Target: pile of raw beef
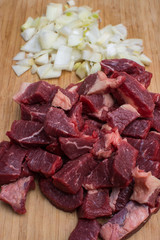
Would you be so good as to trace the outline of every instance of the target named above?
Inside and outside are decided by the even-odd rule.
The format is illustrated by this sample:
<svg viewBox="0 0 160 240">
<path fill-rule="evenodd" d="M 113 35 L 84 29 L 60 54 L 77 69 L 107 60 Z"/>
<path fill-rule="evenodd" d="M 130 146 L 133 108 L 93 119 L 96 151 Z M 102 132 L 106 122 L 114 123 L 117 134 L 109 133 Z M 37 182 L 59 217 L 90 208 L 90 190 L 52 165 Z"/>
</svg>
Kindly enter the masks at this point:
<svg viewBox="0 0 160 240">
<path fill-rule="evenodd" d="M 35 187 L 34 178 L 37 177 L 41 191 L 54 206 L 62 210 L 71 212 L 77 209 L 79 221 L 75 229 L 70 235 L 69 240 L 97 240 L 99 235 L 103 240 L 119 240 L 127 237 L 148 220 L 151 215 L 159 210 L 160 202 L 160 124 L 160 94 L 152 93 L 147 90 L 151 80 L 152 74 L 148 72 L 141 66 L 130 60 L 122 59 L 106 60 L 101 61 L 102 71 L 88 76 L 83 82 L 69 85 L 66 89 L 41 81 L 32 84 L 24 83 L 18 93 L 14 96 L 14 100 L 21 105 L 21 119 L 13 122 L 11 130 L 7 132 L 10 142 L 4 141 L 0 143 L 0 182 L 1 186 L 0 199 L 10 204 L 15 212 L 21 214 L 25 213 L 25 203 L 27 192 Z M 101 217 L 107 220 L 103 227 L 96 219 Z"/>
</svg>

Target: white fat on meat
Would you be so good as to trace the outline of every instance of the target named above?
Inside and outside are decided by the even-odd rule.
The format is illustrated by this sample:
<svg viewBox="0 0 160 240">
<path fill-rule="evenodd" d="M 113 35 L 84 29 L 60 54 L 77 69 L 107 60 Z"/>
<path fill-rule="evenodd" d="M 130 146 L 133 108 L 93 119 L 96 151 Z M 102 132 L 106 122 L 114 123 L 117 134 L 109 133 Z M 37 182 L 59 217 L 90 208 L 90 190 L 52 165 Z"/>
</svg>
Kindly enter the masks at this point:
<svg viewBox="0 0 160 240">
<path fill-rule="evenodd" d="M 104 72 L 100 71 L 98 71 L 97 78 L 95 82 L 91 88 L 89 90 L 87 94 L 87 95 L 94 94 L 103 93 L 106 89 L 110 87 L 111 88 L 116 88 L 122 84 L 124 78 L 120 76 L 117 76 L 119 77 L 112 79 L 114 78 L 108 78 Z"/>
<path fill-rule="evenodd" d="M 132 105 L 128 104 L 124 104 L 120 107 L 125 110 L 130 111 L 137 114 L 137 116 L 141 116 L 140 115 L 137 111 Z"/>
<path fill-rule="evenodd" d="M 140 170 L 137 166 L 132 172 L 133 177 L 135 181 L 135 183 L 133 193 L 131 197 L 131 200 L 134 200 L 142 204 L 143 203 L 149 203 L 152 205 L 153 202 L 153 207 L 154 207 L 157 197 L 160 192 L 160 180 L 152 175 L 151 172 L 146 172 L 142 170 Z"/>
<path fill-rule="evenodd" d="M 115 211 L 115 207 L 118 197 L 118 196 L 120 192 L 120 188 L 112 188 L 112 191 L 110 197 L 110 207 L 111 207 L 113 211 Z"/>
<path fill-rule="evenodd" d="M 59 107 L 65 110 L 70 110 L 72 106 L 70 99 L 58 89 L 58 92 L 56 93 L 54 98 L 52 102 L 52 106 L 57 107 Z"/>
</svg>

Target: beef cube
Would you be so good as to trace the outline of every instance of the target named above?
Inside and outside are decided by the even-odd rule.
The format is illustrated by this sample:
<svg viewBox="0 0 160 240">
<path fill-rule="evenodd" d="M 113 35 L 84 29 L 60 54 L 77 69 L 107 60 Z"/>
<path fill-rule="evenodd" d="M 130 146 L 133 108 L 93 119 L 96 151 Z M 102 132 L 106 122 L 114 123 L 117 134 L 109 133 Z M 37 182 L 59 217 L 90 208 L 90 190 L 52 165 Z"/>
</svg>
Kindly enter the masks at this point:
<svg viewBox="0 0 160 240">
<path fill-rule="evenodd" d="M 136 160 L 138 153 L 138 151 L 134 148 L 127 142 L 124 140 L 122 140 L 119 145 L 118 148 L 117 152 L 114 158 L 113 165 L 113 169 L 111 181 L 113 185 L 113 186 L 120 187 L 125 187 L 129 185 L 129 184 L 132 180 L 132 171 L 136 165 Z"/>
<path fill-rule="evenodd" d="M 92 155 L 90 154 L 86 154 L 72 161 L 67 162 L 63 167 L 63 168 L 53 175 L 53 183 L 55 186 L 56 187 L 61 190 L 68 193 L 75 194 L 78 192 L 81 187 L 84 180 L 84 177 L 88 175 L 96 166 L 97 164 L 93 159 Z"/>
<path fill-rule="evenodd" d="M 47 134 L 54 137 L 58 137 L 62 136 L 67 137 L 77 137 L 79 134 L 78 130 L 75 125 L 70 118 L 67 117 L 67 116 L 62 109 L 58 109 L 58 108 L 51 107 L 46 116 L 46 118 L 44 124 L 44 128 Z"/>
<path fill-rule="evenodd" d="M 81 131 L 83 127 L 84 123 L 84 120 L 82 116 L 82 104 L 81 102 L 77 102 L 79 103 L 75 104 L 69 112 L 68 116 L 70 117 L 72 121 L 75 125 L 76 127 L 77 125 L 78 130 Z"/>
<path fill-rule="evenodd" d="M 23 147 L 27 147 L 44 146 L 49 144 L 53 141 L 45 133 L 43 124 L 38 122 L 21 120 L 16 120 L 12 123 L 11 130 L 6 133 L 7 135 L 12 141 L 17 143 Z"/>
<path fill-rule="evenodd" d="M 112 210 L 109 204 L 109 190 L 107 189 L 99 189 L 97 190 L 92 190 L 88 191 L 86 197 L 85 197 L 83 202 L 79 209 L 78 214 L 79 218 L 94 219 L 98 217 L 109 216 L 112 214 Z"/>
<path fill-rule="evenodd" d="M 156 107 L 155 108 L 153 114 L 153 119 L 151 119 L 152 121 L 152 129 L 153 127 L 156 131 L 160 132 L 160 120 L 159 122 L 160 116 L 160 108 Z"/>
<path fill-rule="evenodd" d="M 113 212 L 117 212 L 123 209 L 129 201 L 131 196 L 133 192 L 133 182 L 126 187 L 124 188 L 112 188 L 112 191 L 110 197 L 110 205 L 112 209 Z"/>
<path fill-rule="evenodd" d="M 108 159 L 105 159 L 96 166 L 93 170 L 84 180 L 84 181 L 83 185 L 86 190 L 92 190 L 102 188 L 111 187 L 113 186 L 110 180 L 111 176 L 110 165 L 110 163 Z"/>
<path fill-rule="evenodd" d="M 149 172 L 149 170 L 152 174 L 154 176 L 158 178 L 160 178 L 160 162 L 156 161 L 153 161 L 143 157 L 140 155 L 138 155 L 136 163 L 136 167 L 137 165 L 140 169 L 146 171 L 144 172 Z"/>
<path fill-rule="evenodd" d="M 95 220 L 88 220 L 84 219 L 80 219 L 79 218 L 78 223 L 76 227 L 70 235 L 69 240 L 98 240 L 98 237 L 100 229 L 100 224 Z"/>
<path fill-rule="evenodd" d="M 105 72 L 107 76 L 109 76 L 116 71 L 119 72 L 125 72 L 130 75 L 134 77 L 138 81 L 145 86 L 146 89 L 150 84 L 151 78 L 152 78 L 152 74 L 149 72 L 145 71 L 145 68 L 141 65 L 140 65 L 133 61 L 128 59 L 116 59 L 108 60 L 106 59 L 101 62 L 102 71 L 104 71 Z"/>
<path fill-rule="evenodd" d="M 102 121 L 106 121 L 106 117 L 107 113 L 113 106 L 114 105 L 114 101 L 110 94 L 102 94 L 104 95 L 98 94 L 94 94 L 90 95 L 82 95 L 80 96 L 80 100 L 83 104 L 83 111 L 85 114 L 89 114 L 91 116 L 95 117 L 100 120 Z"/>
<path fill-rule="evenodd" d="M 34 189 L 35 187 L 34 179 L 33 176 L 29 176 L 29 177 L 20 178 L 20 179 L 13 183 L 9 183 L 11 184 L 1 186 L 0 199 L 1 200 L 9 204 L 13 209 L 16 213 L 20 214 L 24 214 L 26 211 L 25 206 L 26 198 L 28 191 Z"/>
<path fill-rule="evenodd" d="M 29 83 L 25 82 L 22 84 L 20 89 L 18 93 L 14 95 L 13 99 L 18 103 L 30 104 L 41 103 L 45 103 L 50 102 L 53 98 L 58 89 L 59 88 L 54 85 L 51 85 L 48 83 L 44 81 L 40 81 L 33 83 Z"/>
<path fill-rule="evenodd" d="M 137 167 L 132 172 L 135 183 L 133 193 L 131 197 L 131 200 L 136 201 L 142 204 L 144 204 L 143 203 L 148 205 L 151 207 L 155 207 L 156 205 L 156 200 L 160 192 L 160 180 L 153 176 L 152 176 L 151 172 L 145 172 Z"/>
<path fill-rule="evenodd" d="M 43 123 L 45 119 L 48 109 L 49 111 L 50 105 L 51 104 L 42 104 L 44 105 L 38 104 L 29 105 L 25 104 L 21 104 L 21 119 L 24 120 L 30 120 L 39 122 Z"/>
<path fill-rule="evenodd" d="M 151 96 L 152 96 L 153 102 L 154 102 L 156 107 L 160 108 L 160 93 L 156 93 L 150 92 Z"/>
<path fill-rule="evenodd" d="M 52 204 L 59 209 L 63 210 L 67 212 L 71 212 L 73 211 L 82 204 L 83 198 L 83 190 L 81 187 L 80 190 L 75 195 L 66 193 L 59 190 L 53 185 L 53 183 L 52 179 L 40 179 L 39 182 L 39 186 L 41 191 L 44 195 L 51 203 Z"/>
<path fill-rule="evenodd" d="M 89 75 L 82 83 L 78 91 L 79 95 L 83 95 L 98 94 L 102 94 L 109 90 L 111 88 L 116 88 L 122 84 L 124 82 L 125 78 L 122 76 L 120 76 L 116 78 L 107 78 L 105 74 L 103 72 L 99 71 L 99 72 Z"/>
<path fill-rule="evenodd" d="M 103 130 L 105 131 L 101 131 L 98 138 L 96 142 L 93 146 L 93 150 L 92 148 L 91 153 L 99 159 L 103 159 L 111 156 L 112 152 L 114 151 L 114 147 L 118 147 L 117 146 L 121 140 L 121 138 L 117 129 L 112 129 L 108 131 L 104 130 L 105 126 L 104 124 L 103 126 Z"/>
<path fill-rule="evenodd" d="M 129 104 L 124 104 L 114 111 L 108 113 L 107 116 L 107 123 L 112 127 L 117 127 L 119 131 L 120 135 L 121 134 L 127 125 L 140 116 L 136 109 Z"/>
<path fill-rule="evenodd" d="M 100 231 L 100 234 L 103 240 L 109 240 L 113 239 L 116 240 L 126 239 L 129 235 L 137 230 L 148 220 L 150 216 L 149 207 L 145 205 L 141 205 L 132 201 L 130 201 L 126 206 L 126 207 L 112 217 L 107 223 L 103 225 Z"/>
<path fill-rule="evenodd" d="M 143 158 L 154 161 L 160 160 L 159 143 L 156 139 L 139 139 L 127 138 L 127 140 L 133 147 L 139 151 L 139 155 Z"/>
<path fill-rule="evenodd" d="M 150 94 L 145 88 L 145 87 L 138 82 L 135 78 L 131 76 L 126 73 L 117 73 L 114 75 L 118 76 L 122 76 L 126 78 L 124 82 L 117 89 L 119 93 L 126 103 L 131 104 L 139 113 L 142 117 L 152 117 L 154 108 L 155 106 L 152 98 Z"/>
<path fill-rule="evenodd" d="M 150 120 L 142 119 L 136 119 L 127 126 L 122 133 L 124 136 L 138 138 L 142 138 L 142 139 L 146 138 L 151 127 L 151 122 Z"/>
<path fill-rule="evenodd" d="M 51 176 L 61 167 L 63 163 L 61 157 L 48 152 L 43 150 L 40 148 L 34 148 L 36 149 L 31 149 L 28 151 L 26 161 L 27 159 L 27 164 L 30 170 L 34 172 L 38 172 L 43 174 L 43 175 L 47 177 Z"/>
<path fill-rule="evenodd" d="M 68 158 L 72 160 L 84 154 L 89 152 L 92 148 L 94 143 L 95 143 L 96 139 L 94 137 L 85 135 L 83 135 L 78 138 L 68 138 L 60 137 L 59 139 L 61 146 L 61 148 L 65 154 L 66 154 Z"/>
<path fill-rule="evenodd" d="M 61 88 L 59 88 L 53 99 L 52 104 L 52 106 L 57 107 L 59 107 L 66 111 L 71 109 L 72 107 L 77 101 L 79 97 L 78 93 L 75 90 L 74 92 L 66 89 L 67 90 L 65 90 Z"/>
<path fill-rule="evenodd" d="M 10 182 L 14 181 L 20 177 L 21 171 L 22 163 L 24 159 L 26 154 L 26 150 L 15 144 L 14 144 L 7 142 L 2 142 L 0 145 L 0 185 L 2 184 L 6 184 Z"/>
</svg>

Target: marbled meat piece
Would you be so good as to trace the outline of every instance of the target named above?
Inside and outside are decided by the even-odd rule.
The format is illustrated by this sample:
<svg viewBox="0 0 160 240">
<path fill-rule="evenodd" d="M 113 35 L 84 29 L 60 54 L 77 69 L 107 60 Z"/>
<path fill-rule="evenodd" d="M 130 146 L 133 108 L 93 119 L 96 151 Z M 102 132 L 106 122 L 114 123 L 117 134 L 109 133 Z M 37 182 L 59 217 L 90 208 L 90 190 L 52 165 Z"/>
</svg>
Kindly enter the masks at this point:
<svg viewBox="0 0 160 240">
<path fill-rule="evenodd" d="M 113 186 L 110 180 L 111 180 L 111 175 L 110 166 L 112 163 L 107 159 L 105 159 L 96 166 L 92 171 L 84 180 L 83 185 L 86 190 L 92 190 L 102 188 L 113 187 Z"/>
<path fill-rule="evenodd" d="M 27 157 L 26 158 L 27 164 L 30 170 L 34 172 L 38 172 L 42 174 L 47 177 L 51 176 L 58 170 L 59 170 L 63 163 L 62 159 L 61 157 L 48 152 L 40 148 L 35 148 L 33 149 L 29 149 L 27 153 Z"/>
<path fill-rule="evenodd" d="M 77 92 L 75 90 L 74 92 L 69 89 L 65 89 L 59 88 L 52 101 L 52 106 L 57 107 L 59 107 L 66 111 L 71 109 L 74 104 L 78 101 L 79 96 Z"/>
<path fill-rule="evenodd" d="M 130 104 L 138 111 L 142 118 L 143 117 L 151 117 L 153 116 L 153 112 L 155 105 L 151 96 L 151 95 L 142 84 L 139 83 L 135 78 L 131 76 L 126 73 L 115 73 L 115 76 L 121 76 L 125 77 L 125 81 L 117 88 L 117 90 L 126 103 Z"/>
<path fill-rule="evenodd" d="M 82 130 L 83 134 L 91 136 L 93 136 L 97 137 L 99 135 L 101 127 L 102 127 L 102 123 L 100 123 L 96 121 L 91 119 L 87 119 L 86 121 L 85 119 L 84 125 Z"/>
<path fill-rule="evenodd" d="M 136 160 L 138 153 L 138 151 L 133 147 L 125 140 L 123 140 L 119 143 L 118 148 L 118 149 L 113 161 L 111 183 L 112 181 L 113 186 L 118 187 L 125 187 L 129 185 L 131 183 L 132 179 L 132 171 L 135 167 L 136 165 Z"/>
<path fill-rule="evenodd" d="M 84 199 L 82 204 L 78 210 L 78 216 L 79 218 L 94 219 L 98 217 L 109 216 L 113 215 L 112 214 L 112 210 L 109 203 L 110 201 L 109 194 L 109 190 L 107 189 L 100 189 L 96 190 L 89 190 L 87 193 L 87 194 Z"/>
<path fill-rule="evenodd" d="M 12 123 L 11 130 L 6 133 L 7 135 L 12 141 L 17 143 L 23 147 L 27 147 L 44 146 L 49 144 L 52 142 L 51 138 L 47 136 L 44 130 L 44 127 L 42 123 L 32 121 L 20 120 L 16 120 Z"/>
<path fill-rule="evenodd" d="M 64 111 L 62 109 L 54 108 L 56 107 L 51 107 L 47 113 L 46 118 L 44 124 L 44 128 L 46 133 L 51 136 L 56 137 L 77 137 L 79 134 L 79 132 L 75 125 L 72 121 L 71 118 L 68 118 Z"/>
<path fill-rule="evenodd" d="M 91 220 L 83 219 L 79 219 L 77 225 L 70 235 L 68 240 L 98 240 L 98 237 L 100 229 L 100 224 L 96 221 L 98 220 Z"/>
<path fill-rule="evenodd" d="M 34 174 L 28 167 L 26 160 L 22 163 L 21 169 L 21 173 L 19 178 L 21 178 L 30 176 L 34 176 Z"/>
<path fill-rule="evenodd" d="M 18 103 L 30 104 L 43 103 L 51 102 L 58 89 L 58 87 L 54 85 L 52 85 L 44 81 L 37 81 L 39 82 L 31 83 L 25 82 L 22 84 L 20 89 L 18 93 L 14 95 L 13 100 L 14 100 Z"/>
<path fill-rule="evenodd" d="M 78 130 L 81 131 L 84 125 L 84 120 L 82 114 L 82 104 L 83 103 L 79 102 L 75 104 L 69 112 L 68 115 L 68 117 L 70 117 L 72 122 L 76 125 L 74 126 L 77 126 Z"/>
<path fill-rule="evenodd" d="M 150 92 L 151 96 L 152 96 L 153 102 L 154 102 L 156 107 L 160 108 L 160 93 L 156 93 Z"/>
<path fill-rule="evenodd" d="M 75 194 L 78 192 L 81 187 L 85 177 L 86 176 L 95 168 L 97 164 L 94 160 L 91 154 L 88 153 L 88 154 L 83 155 L 76 159 L 72 161 L 67 162 L 58 172 L 53 175 L 53 183 L 55 186 L 56 187 L 61 190 L 68 193 Z"/>
<path fill-rule="evenodd" d="M 146 204 L 150 206 L 151 207 L 155 207 L 157 198 L 160 192 L 160 180 L 152 175 L 151 172 L 146 172 L 142 170 L 141 170 L 137 167 L 132 171 L 133 177 L 135 182 L 132 197 L 131 195 L 131 200 L 139 202 L 141 204 Z"/>
<path fill-rule="evenodd" d="M 98 119 L 102 121 L 106 121 L 106 116 L 108 111 L 109 111 L 113 108 L 114 102 L 114 101 L 111 95 L 109 93 L 107 94 L 98 94 L 86 95 L 82 95 L 80 96 L 80 100 L 83 104 L 83 113 L 87 114 Z"/>
<path fill-rule="evenodd" d="M 127 126 L 126 127 L 123 131 L 122 133 L 124 136 L 136 138 L 142 138 L 142 139 L 146 138 L 151 127 L 151 122 L 150 120 L 142 119 L 136 119 Z"/>
<path fill-rule="evenodd" d="M 126 239 L 126 238 L 137 230 L 149 219 L 150 215 L 149 207 L 145 205 L 141 205 L 135 202 L 131 201 L 121 210 L 121 211 L 116 214 L 105 224 L 101 227 L 100 234 L 103 240 L 117 240 Z"/>
<path fill-rule="evenodd" d="M 141 139 L 127 138 L 127 140 L 133 147 L 139 151 L 139 155 L 143 158 L 154 161 L 160 161 L 160 153 L 159 149 L 160 145 L 158 141 L 155 139 L 150 139 L 152 138 L 148 139 L 149 138 L 145 139 Z"/>
<path fill-rule="evenodd" d="M 59 142 L 57 138 L 52 137 L 52 143 L 47 146 L 46 145 L 46 150 L 54 154 L 59 156 L 63 156 L 64 154 L 62 150 Z"/>
<path fill-rule="evenodd" d="M 2 184 L 6 184 L 13 181 L 17 180 L 20 176 L 21 172 L 22 163 L 26 155 L 26 150 L 15 144 L 7 142 L 1 142 L 0 145 L 0 185 Z"/>
<path fill-rule="evenodd" d="M 136 109 L 129 104 L 123 104 L 125 105 L 121 105 L 120 107 L 113 111 L 112 112 L 108 112 L 107 117 L 107 122 L 112 128 L 117 127 L 119 131 L 120 135 L 122 133 L 126 126 L 130 125 L 128 124 L 130 123 L 140 116 Z"/>
<path fill-rule="evenodd" d="M 128 59 L 114 59 L 110 60 L 106 59 L 106 60 L 101 61 L 101 65 L 102 71 L 104 71 L 107 76 L 109 76 L 116 71 L 119 72 L 125 72 L 130 75 L 134 77 L 138 81 L 146 87 L 147 89 L 150 84 L 152 76 L 152 73 L 145 71 L 145 68 L 141 65 L 140 65 L 133 61 Z"/>
<path fill-rule="evenodd" d="M 86 135 L 83 135 L 78 138 L 70 138 L 60 137 L 59 140 L 61 147 L 61 148 L 68 158 L 72 160 L 76 158 L 81 156 L 82 155 L 88 153 L 93 147 L 94 142 L 95 144 L 96 139 L 95 137 Z"/>
<path fill-rule="evenodd" d="M 92 148 L 91 152 L 96 158 L 100 159 L 104 159 L 110 157 L 113 152 L 121 140 L 122 140 L 117 129 L 112 129 L 111 127 L 111 130 L 104 130 L 105 126 L 106 125 L 103 125 L 102 130 L 99 135 L 99 136 L 96 141 Z"/>
<path fill-rule="evenodd" d="M 82 204 L 83 198 L 83 190 L 81 187 L 80 189 L 75 195 L 66 193 L 59 190 L 53 185 L 53 180 L 48 178 L 48 179 L 43 178 L 45 179 L 39 179 L 39 186 L 41 191 L 44 195 L 51 203 L 52 204 L 59 209 L 69 212 L 71 212 L 73 211 Z"/>
<path fill-rule="evenodd" d="M 134 185 L 132 181 L 127 187 L 123 188 L 112 188 L 112 191 L 110 195 L 110 205 L 112 209 L 113 213 L 116 212 L 117 212 L 123 209 L 129 201 L 131 196 L 133 192 L 133 185 Z"/>
<path fill-rule="evenodd" d="M 21 119 L 24 120 L 28 120 L 35 121 L 43 123 L 45 119 L 47 112 L 49 109 L 51 104 L 45 103 L 47 104 L 31 104 L 33 105 L 26 104 L 22 104 L 20 105 L 21 109 Z"/>
<path fill-rule="evenodd" d="M 0 199 L 1 200 L 9 204 L 13 209 L 16 213 L 20 214 L 24 214 L 26 211 L 25 207 L 26 197 L 29 190 L 33 190 L 35 188 L 35 184 L 33 176 L 28 176 L 30 177 L 26 177 L 18 179 L 16 182 L 1 186 Z"/>
<path fill-rule="evenodd" d="M 98 72 L 90 75 L 89 75 L 82 83 L 78 91 L 79 95 L 84 95 L 97 94 L 101 94 L 105 93 L 105 92 L 110 90 L 110 88 L 115 88 L 119 87 L 124 81 L 126 79 L 122 76 L 121 76 L 114 78 L 109 78 L 101 71 Z"/>
</svg>

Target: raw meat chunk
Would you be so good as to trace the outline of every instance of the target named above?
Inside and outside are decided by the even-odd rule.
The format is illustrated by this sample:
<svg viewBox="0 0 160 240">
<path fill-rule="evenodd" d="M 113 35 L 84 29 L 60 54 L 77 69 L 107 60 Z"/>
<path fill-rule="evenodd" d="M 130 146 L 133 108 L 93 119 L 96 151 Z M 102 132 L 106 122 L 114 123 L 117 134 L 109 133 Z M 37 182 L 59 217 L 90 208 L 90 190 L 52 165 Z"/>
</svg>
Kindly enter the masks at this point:
<svg viewBox="0 0 160 240">
<path fill-rule="evenodd" d="M 78 138 L 67 138 L 61 137 L 60 136 L 59 141 L 61 145 L 61 148 L 65 154 L 66 154 L 68 158 L 72 160 L 88 152 L 92 149 L 94 142 L 95 144 L 96 139 L 94 137 L 85 135 L 83 135 Z"/>
<path fill-rule="evenodd" d="M 108 59 L 104 60 L 101 63 L 102 70 L 106 73 L 107 76 L 110 76 L 113 72 L 117 71 L 118 72 L 125 72 L 134 77 L 138 81 L 145 86 L 146 89 L 150 84 L 151 79 L 152 77 L 152 73 L 145 71 L 145 68 L 141 65 L 140 65 L 133 61 L 128 59 L 117 59 L 107 60 Z"/>
<path fill-rule="evenodd" d="M 12 123 L 11 130 L 6 133 L 9 138 L 13 141 L 17 143 L 23 147 L 27 147 L 44 146 L 50 144 L 52 141 L 45 133 L 43 124 L 38 122 L 21 120 L 16 120 Z"/>
<path fill-rule="evenodd" d="M 127 140 L 133 147 L 139 151 L 139 155 L 143 158 L 154 161 L 160 160 L 159 142 L 155 139 L 141 139 L 127 138 Z"/>
<path fill-rule="evenodd" d="M 78 91 L 79 95 L 83 95 L 98 94 L 102 94 L 109 90 L 111 88 L 116 88 L 122 84 L 124 82 L 125 78 L 122 76 L 120 76 L 116 78 L 107 78 L 105 74 L 103 72 L 99 71 L 99 72 L 89 75 L 82 83 Z"/>
<path fill-rule="evenodd" d="M 112 217 L 107 223 L 103 225 L 100 231 L 100 234 L 103 240 L 119 240 L 127 238 L 128 234 L 129 235 L 140 228 L 141 226 L 141 224 L 143 224 L 147 221 L 150 216 L 149 207 L 145 205 L 141 205 L 132 201 L 130 201 L 126 206 L 126 207 Z"/>
<path fill-rule="evenodd" d="M 133 192 L 133 182 L 131 182 L 131 184 L 124 188 L 112 188 L 112 191 L 110 197 L 110 205 L 113 211 L 113 212 L 117 212 L 123 209 L 129 201 L 131 196 Z"/>
<path fill-rule="evenodd" d="M 114 101 L 110 94 L 102 94 L 104 95 L 98 94 L 94 94 L 90 95 L 82 95 L 80 96 L 80 100 L 83 104 L 83 112 L 86 114 L 90 114 L 88 115 L 93 116 L 97 118 L 102 121 L 106 121 L 106 116 L 108 111 L 113 107 L 114 103 Z"/>
<path fill-rule="evenodd" d="M 88 175 L 96 166 L 97 164 L 93 159 L 92 155 L 90 154 L 86 154 L 72 161 L 67 162 L 63 167 L 63 168 L 53 175 L 53 183 L 55 186 L 56 187 L 61 190 L 68 193 L 75 194 L 78 192 L 81 187 L 84 180 L 84 177 Z"/>
<path fill-rule="evenodd" d="M 122 76 L 126 78 L 124 82 L 117 89 L 119 93 L 126 103 L 130 104 L 139 112 L 142 117 L 152 117 L 154 108 L 155 106 L 152 98 L 150 94 L 145 88 L 144 86 L 139 83 L 136 79 L 126 73 L 117 73 L 114 75 Z"/>
<path fill-rule="evenodd" d="M 46 150 L 59 156 L 63 156 L 64 154 L 62 150 L 61 149 L 60 143 L 59 142 L 57 138 L 52 137 L 52 143 L 46 147 Z"/>
<path fill-rule="evenodd" d="M 26 161 L 27 159 L 27 164 L 30 170 L 34 172 L 38 172 L 43 174 L 43 175 L 47 177 L 51 176 L 61 167 L 63 163 L 61 157 L 48 152 L 43 150 L 40 148 L 34 148 L 36 149 L 31 149 L 28 151 Z"/>
<path fill-rule="evenodd" d="M 22 163 L 24 159 L 26 154 L 26 150 L 15 144 L 14 144 L 7 142 L 2 142 L 0 148 L 0 185 L 2 184 L 6 184 L 10 182 L 14 181 L 20 177 L 21 171 Z"/>
<path fill-rule="evenodd" d="M 106 126 L 107 125 L 103 125 L 103 130 L 104 131 L 101 131 L 98 138 L 96 142 L 93 146 L 93 150 L 92 148 L 91 153 L 99 159 L 103 159 L 108 157 L 111 156 L 112 152 L 114 151 L 114 147 L 118 148 L 117 147 L 117 146 L 122 139 L 121 138 L 117 129 L 105 130 L 104 129 Z M 108 127 L 108 124 L 107 126 Z"/>
<path fill-rule="evenodd" d="M 45 104 L 41 105 L 39 104 L 35 104 L 31 105 L 21 104 L 21 119 L 24 120 L 28 120 L 37 121 L 43 123 L 45 119 L 48 109 L 49 111 L 50 105 L 51 104 Z"/>
<path fill-rule="evenodd" d="M 73 211 L 82 204 L 83 198 L 83 190 L 81 187 L 80 190 L 75 195 L 66 193 L 59 190 L 53 185 L 53 183 L 52 179 L 40 179 L 39 182 L 40 189 L 41 191 L 48 200 L 56 207 L 60 209 L 68 212 L 72 212 Z"/>
<path fill-rule="evenodd" d="M 125 104 L 123 105 L 122 105 L 114 111 L 108 113 L 107 116 L 107 123 L 112 127 L 117 127 L 119 131 L 120 135 L 121 134 L 127 125 L 140 116 L 136 109 L 129 104 Z"/>
<path fill-rule="evenodd" d="M 142 139 L 146 138 L 151 127 L 151 122 L 150 120 L 142 119 L 136 119 L 127 126 L 122 133 L 125 136 L 137 138 L 142 138 Z"/>
<path fill-rule="evenodd" d="M 100 189 L 96 190 L 92 190 L 88 191 L 86 196 L 84 199 L 82 204 L 79 209 L 78 214 L 79 218 L 81 218 L 94 219 L 98 217 L 109 216 L 112 214 L 112 210 L 109 204 L 110 199 L 109 198 L 109 190 L 107 189 Z"/>
<path fill-rule="evenodd" d="M 143 204 L 143 203 L 148 205 L 151 207 L 155 207 L 156 203 L 156 200 L 160 192 L 160 180 L 155 177 L 150 173 L 152 172 L 147 172 L 147 173 L 137 167 L 132 172 L 135 183 L 133 193 L 131 197 L 131 199 L 140 203 Z"/>
<path fill-rule="evenodd" d="M 51 85 L 48 83 L 44 81 L 40 81 L 33 83 L 29 83 L 25 82 L 22 84 L 20 89 L 18 93 L 14 95 L 13 99 L 18 103 L 30 104 L 41 103 L 46 103 L 51 101 L 59 88 L 54 85 Z"/>
<path fill-rule="evenodd" d="M 79 97 L 78 93 L 76 91 L 72 92 L 71 91 L 66 89 L 67 90 L 65 90 L 61 88 L 61 89 L 59 88 L 53 99 L 52 104 L 52 106 L 57 107 L 59 107 L 66 111 L 71 109 L 72 107 L 77 101 Z"/>
<path fill-rule="evenodd" d="M 13 183 L 9 183 L 11 184 L 1 186 L 0 199 L 1 200 L 11 205 L 11 206 L 16 213 L 20 214 L 24 214 L 26 211 L 25 207 L 26 197 L 29 190 L 33 190 L 35 187 L 34 179 L 33 176 L 29 176 L 29 177 L 20 178 L 20 179 Z"/>
<path fill-rule="evenodd" d="M 159 108 L 160 106 L 160 93 L 156 93 L 150 92 L 151 95 L 154 103 L 155 103 L 155 106 Z"/>
<path fill-rule="evenodd" d="M 105 159 L 97 165 L 95 169 L 85 178 L 83 185 L 86 190 L 92 190 L 102 188 L 111 187 L 113 186 L 110 180 L 111 179 L 110 164 L 108 159 Z"/>
<path fill-rule="evenodd" d="M 127 142 L 124 140 L 122 140 L 119 144 L 118 149 L 113 161 L 113 170 L 111 180 L 113 186 L 120 187 L 126 187 L 132 180 L 132 171 L 136 165 L 136 160 L 138 153 L 138 151 L 134 148 Z"/>
<path fill-rule="evenodd" d="M 58 108 L 51 107 L 46 116 L 46 118 L 44 124 L 44 128 L 47 134 L 51 136 L 57 137 L 61 136 L 68 137 L 74 137 L 78 136 L 79 133 L 77 128 L 75 126 L 71 119 L 67 117 L 67 116 L 62 109 L 58 109 Z"/>
<path fill-rule="evenodd" d="M 71 234 L 69 238 L 69 240 L 98 240 L 98 237 L 100 229 L 100 224 L 95 220 L 88 220 L 84 219 L 80 219 L 79 218 L 78 223 L 76 227 Z"/>
<path fill-rule="evenodd" d="M 76 127 L 77 125 L 78 130 L 81 131 L 83 127 L 84 123 L 84 120 L 82 114 L 82 104 L 81 102 L 77 102 L 79 103 L 75 104 L 69 112 L 68 116 L 72 119 L 71 120 L 75 125 Z"/>
</svg>

